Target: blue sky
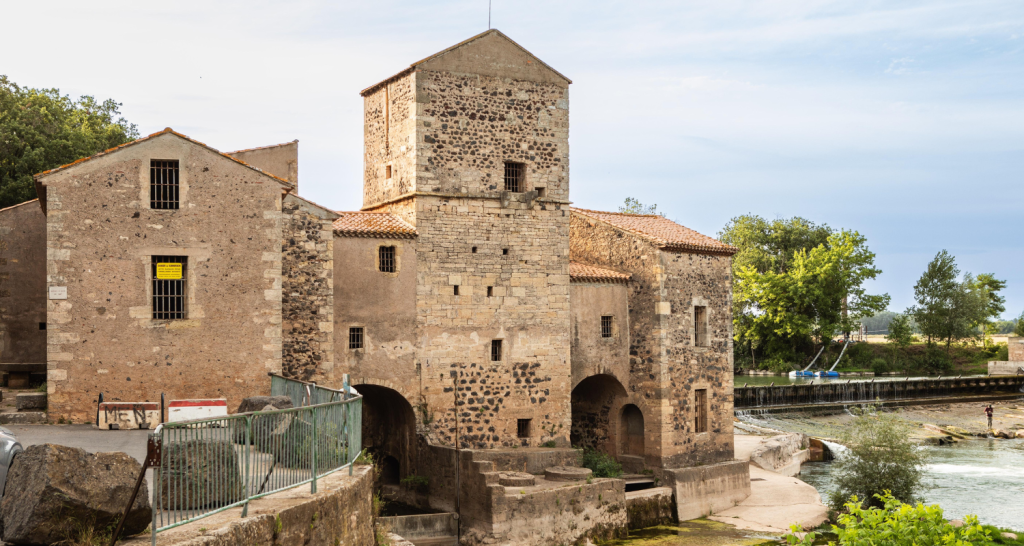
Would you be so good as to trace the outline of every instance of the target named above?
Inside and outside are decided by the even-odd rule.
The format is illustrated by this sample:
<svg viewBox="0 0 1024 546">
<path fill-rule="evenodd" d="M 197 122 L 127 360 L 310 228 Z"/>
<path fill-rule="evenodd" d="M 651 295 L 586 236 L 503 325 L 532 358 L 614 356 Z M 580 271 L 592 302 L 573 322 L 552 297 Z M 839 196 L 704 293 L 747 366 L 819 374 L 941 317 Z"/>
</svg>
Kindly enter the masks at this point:
<svg viewBox="0 0 1024 546">
<path fill-rule="evenodd" d="M 895 311 L 912 304 L 912 286 L 933 255 L 944 247 L 955 255 L 963 271 L 990 272 L 1009 281 L 1007 318 L 1024 310 L 1024 187 L 1024 1 L 860 1 L 558 2 L 493 0 L 492 24 L 571 79 L 571 197 L 577 206 L 614 210 L 628 195 L 655 204 L 671 219 L 714 236 L 731 217 L 749 212 L 771 218 L 798 215 L 865 234 L 884 274 L 870 287 L 891 294 Z M 300 139 L 300 193 L 339 210 L 361 206 L 362 101 L 357 92 L 430 54 L 487 29 L 487 0 L 434 2 L 221 2 L 11 2 L 2 9 L 8 24 L 0 35 L 0 71 L 19 84 L 119 100 L 124 114 L 146 135 L 168 126 L 225 151 Z"/>
</svg>

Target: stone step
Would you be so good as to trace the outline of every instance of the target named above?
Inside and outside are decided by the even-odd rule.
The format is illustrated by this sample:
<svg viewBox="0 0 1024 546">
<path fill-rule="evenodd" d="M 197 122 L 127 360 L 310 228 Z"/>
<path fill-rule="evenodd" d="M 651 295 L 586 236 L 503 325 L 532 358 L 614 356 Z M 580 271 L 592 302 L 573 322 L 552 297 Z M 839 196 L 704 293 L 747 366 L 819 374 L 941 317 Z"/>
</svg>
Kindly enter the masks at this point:
<svg viewBox="0 0 1024 546">
<path fill-rule="evenodd" d="M 16 395 L 16 406 L 18 410 L 43 410 L 47 408 L 47 393 L 43 392 L 34 392 L 32 393 L 20 393 Z"/>
<path fill-rule="evenodd" d="M 32 411 L 24 411 L 20 412 L 8 412 L 0 413 L 0 425 L 9 424 L 13 425 L 28 424 L 43 424 L 47 423 L 47 416 L 46 412 Z"/>
</svg>

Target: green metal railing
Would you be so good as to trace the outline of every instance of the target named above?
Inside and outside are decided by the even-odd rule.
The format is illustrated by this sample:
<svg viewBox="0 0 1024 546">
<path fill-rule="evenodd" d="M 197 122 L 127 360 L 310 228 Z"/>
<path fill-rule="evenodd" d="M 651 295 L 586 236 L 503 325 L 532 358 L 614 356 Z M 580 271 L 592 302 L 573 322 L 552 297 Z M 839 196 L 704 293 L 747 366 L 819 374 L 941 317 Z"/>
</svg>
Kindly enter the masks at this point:
<svg viewBox="0 0 1024 546">
<path fill-rule="evenodd" d="M 291 396 L 295 408 L 252 412 L 221 417 L 161 424 L 150 436 L 150 454 L 146 460 L 153 468 L 153 502 L 152 541 L 155 545 L 157 533 L 235 507 L 244 506 L 242 516 L 247 515 L 249 501 L 283 490 L 310 482 L 311 492 L 317 492 L 317 479 L 347 467 L 352 474 L 352 464 L 361 451 L 362 397 L 350 390 L 346 375 L 343 390 L 333 390 L 271 374 L 271 394 Z"/>
</svg>

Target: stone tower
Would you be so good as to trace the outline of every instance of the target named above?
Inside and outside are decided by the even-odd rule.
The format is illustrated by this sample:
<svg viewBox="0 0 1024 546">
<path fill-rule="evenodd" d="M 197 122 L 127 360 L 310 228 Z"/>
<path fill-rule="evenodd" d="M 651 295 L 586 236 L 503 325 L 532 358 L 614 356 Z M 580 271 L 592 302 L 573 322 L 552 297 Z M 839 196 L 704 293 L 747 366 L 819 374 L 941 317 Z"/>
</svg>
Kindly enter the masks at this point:
<svg viewBox="0 0 1024 546">
<path fill-rule="evenodd" d="M 364 103 L 364 212 L 391 213 L 415 227 L 417 237 L 401 248 L 398 267 L 415 267 L 415 328 L 413 358 L 391 360 L 386 369 L 352 371 L 360 377 L 394 387 L 416 408 L 418 426 L 438 443 L 473 448 L 490 448 L 540 444 L 550 441 L 567 446 L 571 419 L 570 394 L 568 87 L 570 81 L 497 30 L 490 30 L 434 55 L 363 91 Z"/>
</svg>

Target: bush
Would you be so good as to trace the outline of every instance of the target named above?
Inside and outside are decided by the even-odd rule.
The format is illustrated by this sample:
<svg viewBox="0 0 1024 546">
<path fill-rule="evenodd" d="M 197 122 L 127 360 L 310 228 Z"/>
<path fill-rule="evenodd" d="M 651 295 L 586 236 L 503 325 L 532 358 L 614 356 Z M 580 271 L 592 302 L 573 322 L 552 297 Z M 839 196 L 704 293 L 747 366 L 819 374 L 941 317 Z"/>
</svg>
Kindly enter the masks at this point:
<svg viewBox="0 0 1024 546">
<path fill-rule="evenodd" d="M 614 478 L 622 475 L 622 466 L 612 457 L 607 454 L 588 448 L 581 453 L 579 462 L 580 466 L 592 470 L 594 477 L 603 477 Z"/>
<path fill-rule="evenodd" d="M 876 358 L 871 361 L 871 367 L 872 371 L 876 374 L 883 374 L 891 370 L 890 363 L 886 359 L 882 358 Z"/>
<path fill-rule="evenodd" d="M 1009 361 L 1008 344 L 998 344 L 998 349 L 996 354 L 993 360 L 1002 361 Z"/>
<path fill-rule="evenodd" d="M 922 358 L 918 363 L 920 367 L 929 372 L 936 373 L 948 372 L 953 369 L 953 361 L 944 349 L 934 344 L 927 347 Z"/>
<path fill-rule="evenodd" d="M 830 496 L 829 505 L 837 511 L 847 499 L 856 496 L 877 507 L 881 506 L 878 495 L 891 494 L 894 498 L 903 502 L 913 502 L 922 487 L 923 468 L 926 462 L 924 452 L 918 450 L 910 439 L 910 427 L 894 415 L 867 413 L 857 418 L 841 435 L 841 443 L 849 449 L 839 454 L 833 464 L 832 473 L 835 489 Z"/>
<path fill-rule="evenodd" d="M 839 546 L 866 546 L 871 545 L 902 546 L 933 545 L 938 546 L 966 546 L 991 544 L 991 532 L 980 525 L 976 516 L 966 516 L 963 527 L 955 527 L 945 519 L 941 508 L 937 505 L 928 506 L 921 504 L 914 506 L 902 503 L 887 492 L 876 496 L 873 503 L 882 506 L 865 509 L 861 500 L 854 495 L 845 506 L 849 513 L 839 515 L 838 525 L 833 525 L 832 530 L 837 536 Z M 791 545 L 811 546 L 819 538 L 817 533 L 808 533 L 802 540 L 793 535 L 786 535 L 787 543 Z M 798 524 L 791 527 L 794 533 L 802 531 Z"/>
<path fill-rule="evenodd" d="M 759 364 L 759 368 L 771 371 L 775 373 L 782 373 L 792 371 L 794 368 L 792 364 L 784 358 L 776 356 L 763 360 Z"/>
</svg>

